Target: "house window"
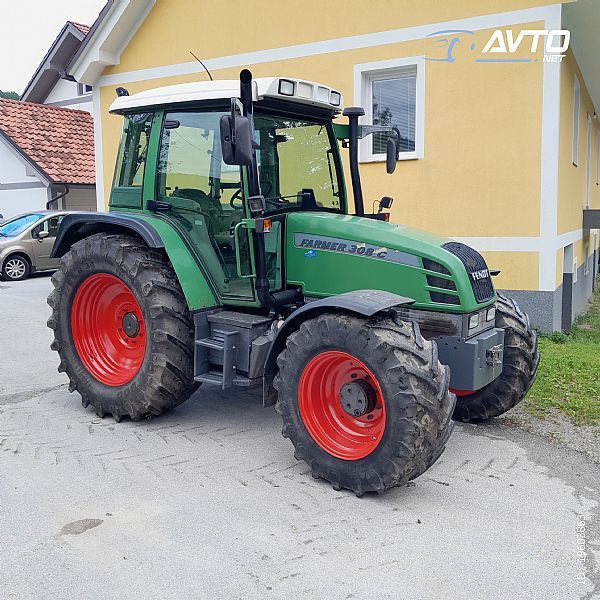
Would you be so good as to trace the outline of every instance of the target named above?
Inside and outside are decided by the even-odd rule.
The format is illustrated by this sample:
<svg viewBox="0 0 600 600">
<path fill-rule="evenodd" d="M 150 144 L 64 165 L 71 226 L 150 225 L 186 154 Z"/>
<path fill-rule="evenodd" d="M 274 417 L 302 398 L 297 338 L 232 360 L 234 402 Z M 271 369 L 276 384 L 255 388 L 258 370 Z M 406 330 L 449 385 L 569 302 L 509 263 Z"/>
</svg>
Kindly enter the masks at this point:
<svg viewBox="0 0 600 600">
<path fill-rule="evenodd" d="M 579 79 L 575 76 L 574 83 L 574 94 L 573 117 L 573 122 L 572 159 L 573 165 L 578 166 L 579 158 L 579 131 L 580 109 L 580 84 Z"/>
<path fill-rule="evenodd" d="M 355 93 L 357 102 L 366 109 L 362 123 L 368 124 L 398 127 L 400 134 L 400 160 L 424 158 L 424 61 L 420 56 L 415 58 L 385 61 L 356 65 L 355 70 Z M 363 139 L 360 146 L 360 159 L 364 162 L 385 160 L 387 139 L 389 134 L 376 133 Z"/>
<path fill-rule="evenodd" d="M 578 279 L 578 258 L 575 256 L 573 259 L 573 266 L 572 273 L 573 277 L 572 278 L 573 284 L 577 283 Z"/>
<path fill-rule="evenodd" d="M 79 83 L 77 83 L 78 94 L 79 96 L 88 94 L 92 93 L 93 89 L 94 88 L 90 85 Z"/>
<path fill-rule="evenodd" d="M 586 243 L 584 247 L 584 276 L 588 276 L 589 274 L 589 243 Z"/>
</svg>

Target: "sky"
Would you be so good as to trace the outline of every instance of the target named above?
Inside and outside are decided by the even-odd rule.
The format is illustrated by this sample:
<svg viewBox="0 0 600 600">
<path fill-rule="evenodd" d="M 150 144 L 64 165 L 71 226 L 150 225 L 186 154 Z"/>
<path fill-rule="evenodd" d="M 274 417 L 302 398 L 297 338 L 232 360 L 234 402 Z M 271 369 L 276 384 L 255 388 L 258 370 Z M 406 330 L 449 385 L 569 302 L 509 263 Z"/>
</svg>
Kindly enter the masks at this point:
<svg viewBox="0 0 600 600">
<path fill-rule="evenodd" d="M 92 25 L 106 0 L 0 0 L 0 90 L 21 93 L 67 20 Z"/>
</svg>

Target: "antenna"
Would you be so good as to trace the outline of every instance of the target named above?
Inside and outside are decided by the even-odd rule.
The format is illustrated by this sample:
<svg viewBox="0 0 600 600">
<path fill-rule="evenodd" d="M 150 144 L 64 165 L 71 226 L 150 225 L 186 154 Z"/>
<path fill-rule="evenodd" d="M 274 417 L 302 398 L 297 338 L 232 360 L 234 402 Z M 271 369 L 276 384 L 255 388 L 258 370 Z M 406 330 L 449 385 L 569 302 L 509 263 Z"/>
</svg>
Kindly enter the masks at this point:
<svg viewBox="0 0 600 600">
<path fill-rule="evenodd" d="M 191 51 L 190 52 L 190 53 L 202 66 L 208 75 L 211 81 L 213 81 L 213 78 L 210 72 L 202 61 Z"/>
</svg>

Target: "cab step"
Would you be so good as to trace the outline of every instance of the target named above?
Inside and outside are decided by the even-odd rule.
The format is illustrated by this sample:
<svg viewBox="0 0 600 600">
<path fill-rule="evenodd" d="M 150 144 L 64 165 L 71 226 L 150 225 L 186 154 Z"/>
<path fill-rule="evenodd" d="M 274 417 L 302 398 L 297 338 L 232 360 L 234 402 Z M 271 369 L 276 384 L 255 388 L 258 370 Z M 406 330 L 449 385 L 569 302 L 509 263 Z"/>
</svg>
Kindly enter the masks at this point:
<svg viewBox="0 0 600 600">
<path fill-rule="evenodd" d="M 213 369 L 209 370 L 205 373 L 195 376 L 195 380 L 220 385 L 221 389 L 225 390 L 233 385 L 233 380 L 236 374 L 236 366 L 237 348 L 236 343 L 240 332 L 214 329 L 211 336 L 209 337 L 196 340 L 196 345 L 209 350 L 209 361 L 211 365 L 217 364 L 222 365 L 222 371 L 219 372 Z"/>
<path fill-rule="evenodd" d="M 262 343 L 256 352 L 264 352 L 265 340 L 261 338 L 271 325 L 271 320 L 262 316 L 224 310 L 196 312 L 194 319 L 196 339 L 195 343 L 194 376 L 195 381 L 220 387 L 223 391 L 234 386 L 248 387 L 262 384 L 262 372 L 258 373 L 256 368 L 252 368 L 250 354 L 258 337 Z"/>
<path fill-rule="evenodd" d="M 195 381 L 213 385 L 217 385 L 224 390 L 223 383 L 223 375 L 221 371 L 214 370 L 202 375 L 194 377 Z M 232 379 L 231 385 L 241 387 L 251 387 L 260 385 L 261 381 L 260 379 L 249 379 L 248 377 L 241 375 L 235 375 Z"/>
</svg>

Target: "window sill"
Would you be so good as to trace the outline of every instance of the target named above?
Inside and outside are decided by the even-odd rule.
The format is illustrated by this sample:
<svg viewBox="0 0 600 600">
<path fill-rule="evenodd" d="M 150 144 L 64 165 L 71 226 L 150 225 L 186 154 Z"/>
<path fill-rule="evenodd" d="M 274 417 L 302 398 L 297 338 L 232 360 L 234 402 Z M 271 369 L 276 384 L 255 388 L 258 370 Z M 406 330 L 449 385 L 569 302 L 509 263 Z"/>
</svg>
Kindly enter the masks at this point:
<svg viewBox="0 0 600 600">
<path fill-rule="evenodd" d="M 386 156 L 383 154 L 379 155 L 367 156 L 359 157 L 359 163 L 386 163 Z M 409 153 L 401 153 L 397 161 L 409 161 L 420 160 L 424 158 L 423 156 L 416 152 Z"/>
</svg>

